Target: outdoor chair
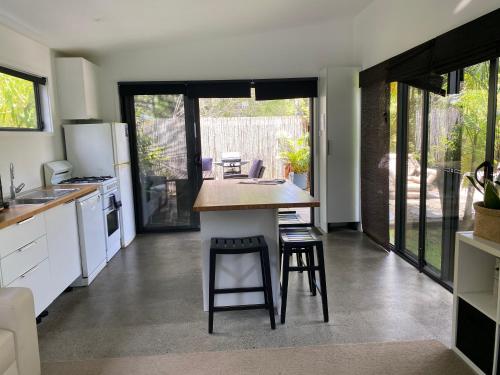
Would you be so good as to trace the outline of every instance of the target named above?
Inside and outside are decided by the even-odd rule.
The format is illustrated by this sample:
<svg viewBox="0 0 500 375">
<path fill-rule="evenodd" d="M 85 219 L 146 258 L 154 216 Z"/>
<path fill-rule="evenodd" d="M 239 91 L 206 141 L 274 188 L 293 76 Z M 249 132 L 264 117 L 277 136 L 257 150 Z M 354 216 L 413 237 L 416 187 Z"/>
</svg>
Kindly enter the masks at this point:
<svg viewBox="0 0 500 375">
<path fill-rule="evenodd" d="M 207 157 L 206 158 L 202 158 L 201 162 L 202 166 L 203 180 L 211 180 L 215 179 L 215 177 L 213 171 L 213 158 Z"/>
<path fill-rule="evenodd" d="M 248 174 L 228 174 L 223 177 L 226 179 L 238 179 L 257 178 L 261 178 L 264 172 L 265 168 L 263 165 L 263 160 L 258 159 L 254 159 L 251 166 L 249 171 Z"/>
</svg>

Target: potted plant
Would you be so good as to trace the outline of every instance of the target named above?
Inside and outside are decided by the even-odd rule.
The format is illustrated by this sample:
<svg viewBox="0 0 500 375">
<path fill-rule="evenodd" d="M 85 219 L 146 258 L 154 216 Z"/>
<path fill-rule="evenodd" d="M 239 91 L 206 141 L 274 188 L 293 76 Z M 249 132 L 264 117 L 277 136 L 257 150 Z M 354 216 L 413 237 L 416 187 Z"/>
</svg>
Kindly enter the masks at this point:
<svg viewBox="0 0 500 375">
<path fill-rule="evenodd" d="M 280 139 L 280 158 L 288 164 L 293 175 L 292 179 L 293 183 L 302 189 L 307 189 L 308 176 L 310 165 L 309 133 L 305 133 L 304 135 L 297 139 L 287 137 Z"/>
<path fill-rule="evenodd" d="M 475 188 L 483 194 L 484 194 L 484 201 L 474 202 L 474 208 L 476 212 L 474 226 L 474 234 L 480 237 L 500 243 L 500 193 L 499 188 L 496 187 L 494 182 L 488 179 L 485 179 L 484 184 L 484 190 L 479 188 L 472 177 L 467 176 Z"/>
</svg>

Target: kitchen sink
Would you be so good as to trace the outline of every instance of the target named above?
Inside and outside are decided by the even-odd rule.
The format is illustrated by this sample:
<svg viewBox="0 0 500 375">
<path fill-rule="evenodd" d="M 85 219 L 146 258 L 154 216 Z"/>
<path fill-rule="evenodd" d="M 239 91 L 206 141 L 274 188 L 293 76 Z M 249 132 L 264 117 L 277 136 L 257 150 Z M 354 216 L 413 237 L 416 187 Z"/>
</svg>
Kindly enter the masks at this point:
<svg viewBox="0 0 500 375">
<path fill-rule="evenodd" d="M 44 189 L 36 190 L 22 194 L 22 195 L 15 199 L 10 201 L 10 205 L 33 204 L 42 204 L 47 203 L 54 200 L 62 197 L 66 195 L 79 190 L 80 189 L 74 188 L 50 188 L 48 189 Z"/>
<path fill-rule="evenodd" d="M 56 197 L 46 197 L 42 198 L 18 198 L 10 201 L 10 203 L 14 205 L 27 204 L 42 204 L 47 203 L 56 199 Z"/>
<path fill-rule="evenodd" d="M 22 194 L 17 199 L 26 199 L 28 198 L 33 199 L 37 199 L 50 198 L 55 199 L 71 193 L 79 189 L 74 188 L 70 189 L 56 188 L 50 188 L 48 189 L 40 190 L 36 190 Z"/>
</svg>

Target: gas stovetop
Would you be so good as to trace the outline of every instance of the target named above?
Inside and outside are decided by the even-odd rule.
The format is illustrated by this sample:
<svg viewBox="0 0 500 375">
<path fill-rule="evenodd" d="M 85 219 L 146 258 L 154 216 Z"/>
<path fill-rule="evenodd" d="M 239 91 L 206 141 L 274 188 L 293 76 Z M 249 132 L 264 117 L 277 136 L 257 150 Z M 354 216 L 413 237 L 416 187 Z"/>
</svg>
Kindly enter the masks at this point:
<svg viewBox="0 0 500 375">
<path fill-rule="evenodd" d="M 92 176 L 90 177 L 75 177 L 61 181 L 60 184 L 70 184 L 89 183 L 100 183 L 114 178 L 111 176 Z"/>
</svg>

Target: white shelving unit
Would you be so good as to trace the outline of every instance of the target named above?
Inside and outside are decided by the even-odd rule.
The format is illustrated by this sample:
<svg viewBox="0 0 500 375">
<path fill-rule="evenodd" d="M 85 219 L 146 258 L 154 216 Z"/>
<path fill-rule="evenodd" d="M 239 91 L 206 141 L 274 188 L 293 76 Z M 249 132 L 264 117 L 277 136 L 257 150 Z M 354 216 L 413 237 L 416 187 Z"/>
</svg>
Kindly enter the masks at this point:
<svg viewBox="0 0 500 375">
<path fill-rule="evenodd" d="M 495 269 L 497 265 L 497 261 L 500 257 L 500 244 L 477 237 L 471 232 L 458 232 L 456 236 L 454 285 L 454 303 L 452 349 L 479 374 L 497 374 L 499 337 L 499 327 L 500 321 L 498 283 L 495 283 Z M 491 371 L 482 371 L 486 368 L 491 368 Z"/>
<path fill-rule="evenodd" d="M 459 293 L 459 297 L 461 298 L 493 320 L 496 320 L 497 308 L 497 298 L 493 294 L 491 290 L 486 292 L 469 292 Z"/>
</svg>

